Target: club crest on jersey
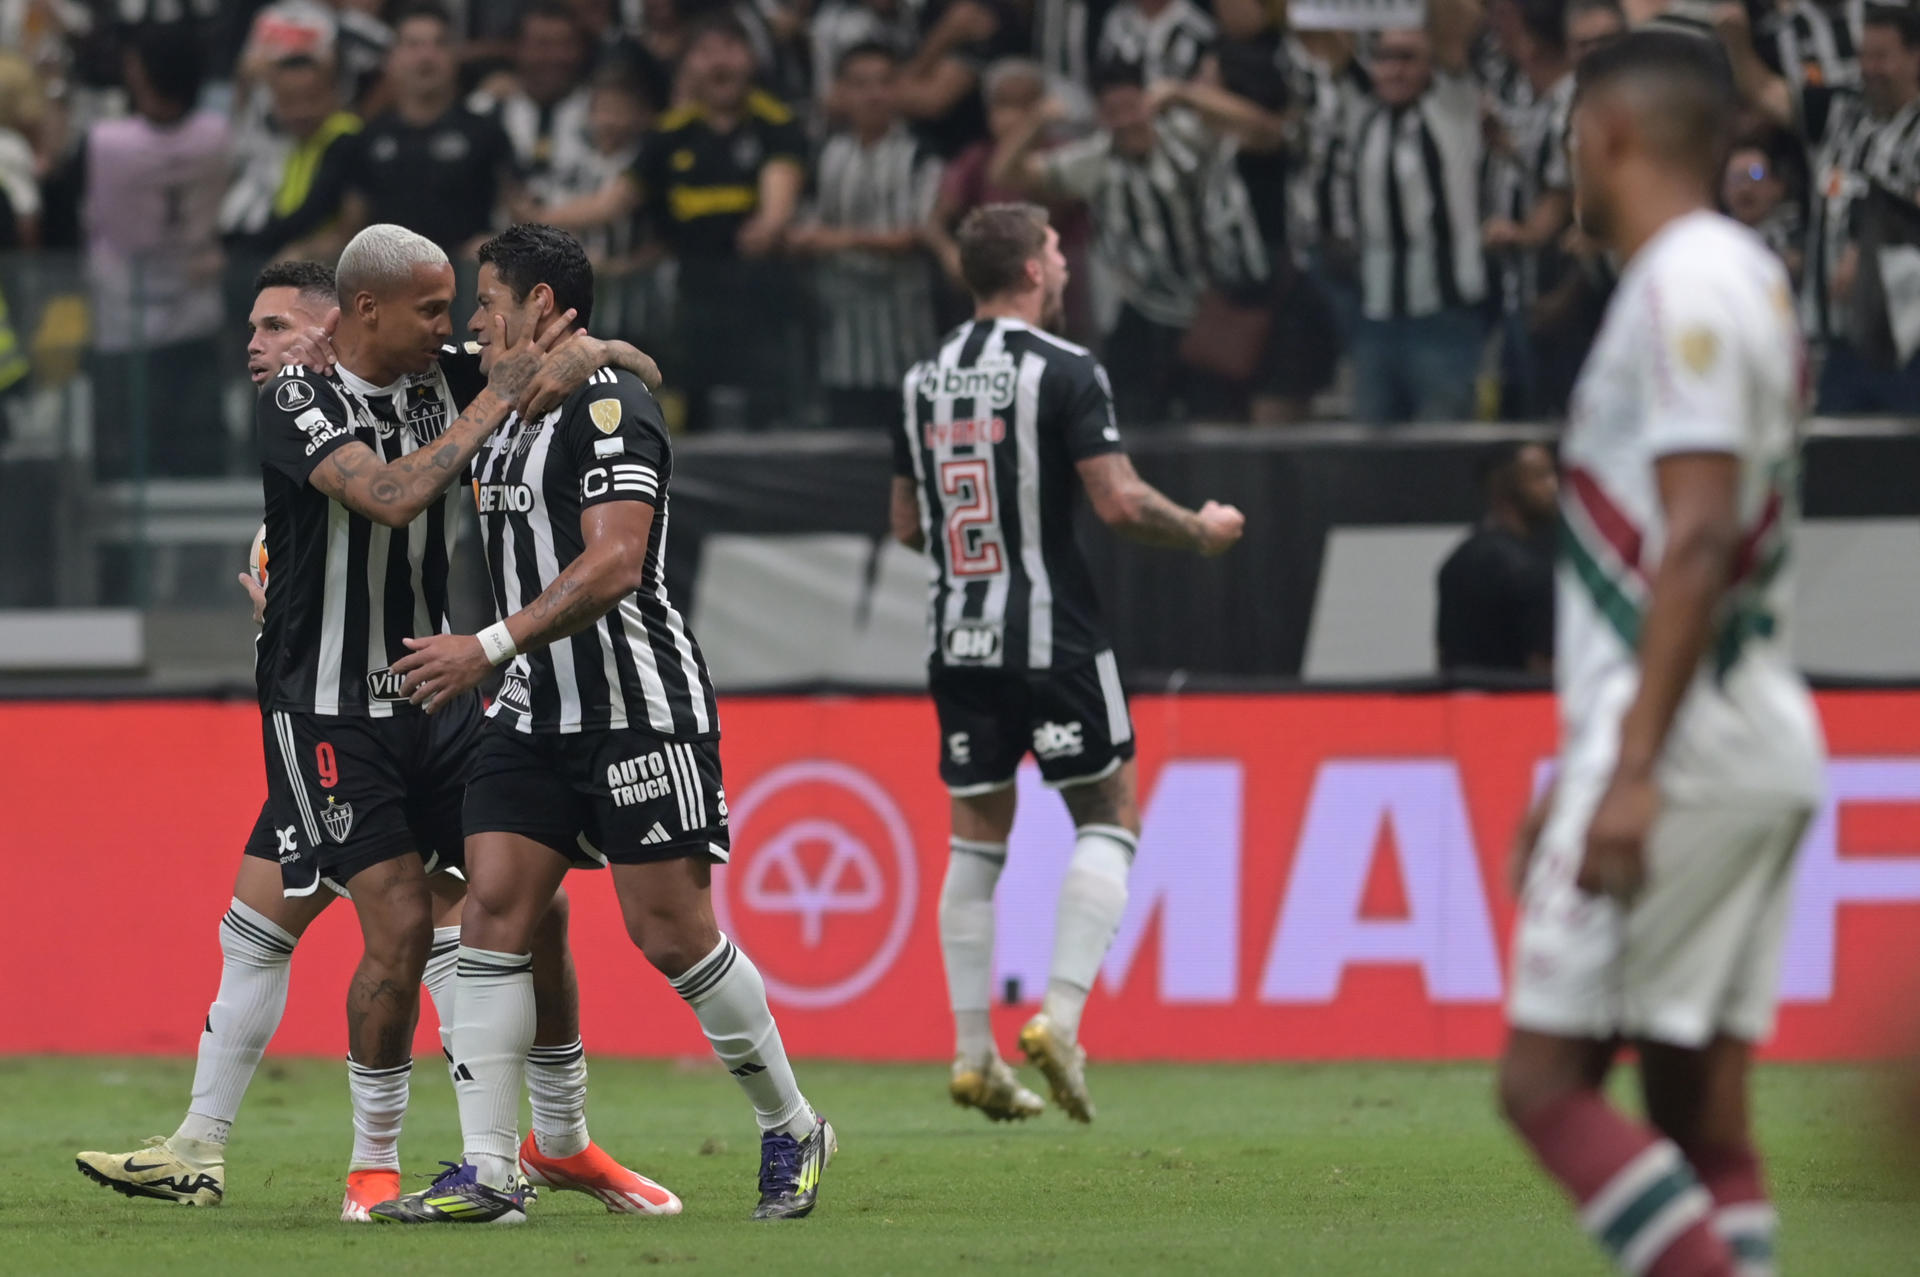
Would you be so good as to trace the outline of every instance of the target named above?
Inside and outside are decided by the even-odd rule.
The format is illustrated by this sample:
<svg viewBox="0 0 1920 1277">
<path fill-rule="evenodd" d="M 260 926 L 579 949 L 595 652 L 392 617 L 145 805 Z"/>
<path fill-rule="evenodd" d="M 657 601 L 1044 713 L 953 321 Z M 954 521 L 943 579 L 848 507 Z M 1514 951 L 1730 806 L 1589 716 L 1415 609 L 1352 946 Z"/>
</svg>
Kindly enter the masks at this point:
<svg viewBox="0 0 1920 1277">
<path fill-rule="evenodd" d="M 1715 360 L 1718 348 L 1718 340 L 1713 330 L 1703 327 L 1697 327 L 1680 334 L 1676 342 L 1676 347 L 1682 363 L 1691 371 L 1697 375 L 1706 373 Z"/>
<path fill-rule="evenodd" d="M 610 435 L 617 431 L 623 416 L 623 409 L 619 400 L 614 398 L 605 398 L 594 401 L 589 407 L 589 414 L 596 427 L 601 433 Z"/>
<path fill-rule="evenodd" d="M 403 676 L 398 675 L 388 667 L 368 672 L 366 679 L 369 698 L 376 701 L 391 702 L 403 701 L 408 699 L 402 691 Z"/>
<path fill-rule="evenodd" d="M 1003 409 L 1013 402 L 1017 371 L 1013 362 L 1005 358 L 981 361 L 968 368 L 950 368 L 928 364 L 919 379 L 918 392 L 924 399 L 965 398 L 973 401 L 977 410 L 982 404 Z"/>
<path fill-rule="evenodd" d="M 408 391 L 408 403 L 405 413 L 405 423 L 418 444 L 424 445 L 439 437 L 447 428 L 447 407 L 434 386 L 417 386 Z"/>
<path fill-rule="evenodd" d="M 344 843 L 349 835 L 353 824 L 353 810 L 350 802 L 340 802 L 330 795 L 327 804 L 319 813 L 323 825 L 327 833 L 337 843 Z"/>
<path fill-rule="evenodd" d="M 283 410 L 290 413 L 297 413 L 312 404 L 315 396 L 312 387 L 303 380 L 285 380 L 280 384 L 275 393 L 276 404 Z"/>
</svg>

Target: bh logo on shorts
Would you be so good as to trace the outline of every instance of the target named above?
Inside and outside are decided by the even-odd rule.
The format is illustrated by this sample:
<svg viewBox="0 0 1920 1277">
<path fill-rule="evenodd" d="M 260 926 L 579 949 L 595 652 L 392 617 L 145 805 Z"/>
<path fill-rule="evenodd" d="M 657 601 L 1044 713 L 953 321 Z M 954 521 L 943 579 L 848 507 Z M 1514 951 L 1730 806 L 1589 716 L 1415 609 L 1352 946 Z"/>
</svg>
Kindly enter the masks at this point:
<svg viewBox="0 0 1920 1277">
<path fill-rule="evenodd" d="M 756 959 L 772 999 L 799 1008 L 831 1008 L 859 998 L 885 976 L 907 941 L 918 896 L 918 873 L 911 836 L 902 810 L 885 789 L 862 770 L 837 761 L 807 760 L 780 766 L 749 784 L 731 810 L 731 860 L 715 877 L 714 902 L 721 926 Z"/>
<path fill-rule="evenodd" d="M 1045 760 L 1082 755 L 1084 751 L 1083 724 L 1077 721 L 1068 723 L 1045 722 L 1036 727 L 1033 733 L 1033 751 L 1038 758 Z"/>
</svg>

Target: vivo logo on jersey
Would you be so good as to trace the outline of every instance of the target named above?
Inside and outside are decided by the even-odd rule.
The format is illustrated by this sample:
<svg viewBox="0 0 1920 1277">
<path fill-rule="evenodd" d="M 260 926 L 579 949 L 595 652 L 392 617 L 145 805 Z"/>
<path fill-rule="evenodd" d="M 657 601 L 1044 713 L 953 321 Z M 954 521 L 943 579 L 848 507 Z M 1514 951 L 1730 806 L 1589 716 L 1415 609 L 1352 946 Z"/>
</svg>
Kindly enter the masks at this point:
<svg viewBox="0 0 1920 1277">
<path fill-rule="evenodd" d="M 981 361 L 971 368 L 948 368 L 929 366 L 920 378 L 918 389 L 920 395 L 929 401 L 944 398 L 963 398 L 997 407 L 1007 407 L 1013 400 L 1016 378 L 1015 365 L 1009 360 Z"/>
<path fill-rule="evenodd" d="M 1003 417 L 996 417 L 962 420 L 949 423 L 928 423 L 922 428 L 925 447 L 931 450 L 964 445 L 997 444 L 1006 438 L 1006 425 Z"/>
<path fill-rule="evenodd" d="M 403 678 L 388 667 L 368 672 L 366 679 L 369 698 L 376 701 L 389 702 L 405 701 L 407 697 L 402 691 Z"/>
<path fill-rule="evenodd" d="M 985 625 L 955 626 L 947 632 L 944 646 L 945 654 L 949 660 L 960 662 L 974 662 L 991 660 L 1000 652 L 1001 636 L 997 628 Z"/>
<path fill-rule="evenodd" d="M 497 702 L 509 709 L 528 714 L 532 713 L 530 686 L 526 677 L 518 672 L 510 671 L 503 680 L 497 698 Z"/>
<path fill-rule="evenodd" d="M 481 484 L 476 489 L 476 504 L 479 513 L 486 514 L 500 512 L 527 513 L 533 509 L 532 487 L 522 484 Z"/>
</svg>

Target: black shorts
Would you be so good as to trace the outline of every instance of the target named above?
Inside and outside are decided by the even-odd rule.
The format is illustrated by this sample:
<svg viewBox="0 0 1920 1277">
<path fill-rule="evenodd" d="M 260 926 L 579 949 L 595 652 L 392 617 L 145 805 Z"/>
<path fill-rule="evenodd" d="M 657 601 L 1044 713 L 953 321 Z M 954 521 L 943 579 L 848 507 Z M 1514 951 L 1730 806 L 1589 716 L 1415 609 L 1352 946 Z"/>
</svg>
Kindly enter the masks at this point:
<svg viewBox="0 0 1920 1277">
<path fill-rule="evenodd" d="M 269 820 L 282 829 L 292 825 L 297 846 L 279 855 L 287 895 L 307 895 L 323 880 L 342 887 L 363 869 L 417 851 L 430 870 L 458 868 L 463 862 L 462 800 L 483 720 L 477 695 L 469 694 L 429 715 L 402 705 L 388 718 L 271 711 L 264 718 Z"/>
<path fill-rule="evenodd" d="M 962 797 L 1002 789 L 1012 783 L 1023 755 L 1033 752 L 1046 784 L 1061 787 L 1101 780 L 1114 773 L 1135 751 L 1131 720 L 1112 652 L 1106 651 L 1081 664 L 1033 672 L 1013 672 L 973 667 L 929 666 L 929 681 L 941 732 L 940 776 L 953 795 Z"/>
<path fill-rule="evenodd" d="M 503 718 L 486 722 L 466 796 L 464 822 L 468 834 L 499 832 L 521 835 L 547 846 L 581 867 L 646 863 L 690 857 L 726 863 L 730 846 L 718 740 L 668 741 L 636 728 L 559 734 L 522 732 Z"/>
<path fill-rule="evenodd" d="M 244 848 L 244 855 L 274 863 L 279 863 L 282 847 L 287 841 L 281 837 L 281 828 L 276 826 L 271 816 L 269 804 L 263 801 L 261 810 Z M 292 837 L 292 830 L 287 833 Z"/>
</svg>

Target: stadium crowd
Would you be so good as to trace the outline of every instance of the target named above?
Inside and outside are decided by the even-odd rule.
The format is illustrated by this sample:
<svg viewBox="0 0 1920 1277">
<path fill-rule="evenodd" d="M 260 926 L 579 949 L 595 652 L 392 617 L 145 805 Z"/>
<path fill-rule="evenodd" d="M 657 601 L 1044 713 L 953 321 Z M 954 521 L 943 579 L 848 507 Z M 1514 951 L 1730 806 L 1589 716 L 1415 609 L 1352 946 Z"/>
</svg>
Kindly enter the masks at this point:
<svg viewBox="0 0 1920 1277">
<path fill-rule="evenodd" d="M 1363 421 L 1556 418 L 1597 324 L 1612 275 L 1576 227 L 1563 140 L 1575 62 L 1589 49 L 1646 20 L 1688 24 L 1723 44 L 1748 117 L 1725 171 L 1724 204 L 1790 264 L 1826 413 L 1909 411 L 1920 399 L 1920 240 L 1920 14 L 1854 0 L 1428 0 L 1423 26 L 1363 34 L 1288 26 L 1285 0 L 462 0 L 444 6 L 405 0 L 0 0 L 0 307 L 0 393 L 23 386 L 52 332 L 86 332 L 97 473 L 218 473 L 235 461 L 222 393 L 241 373 L 234 334 L 256 268 L 275 257 L 332 258 L 361 225 L 396 221 L 467 261 L 479 240 L 515 220 L 545 220 L 584 237 L 602 281 L 596 328 L 658 353 L 684 428 L 883 427 L 899 418 L 899 377 L 964 310 L 952 230 L 972 206 L 1020 196 L 1048 204 L 1073 267 L 1067 327 L 1104 356 L 1122 417 L 1135 425 L 1188 420 L 1287 421 L 1346 412 Z M 35 266 L 60 250 L 79 255 L 85 275 L 63 298 Z"/>
</svg>

